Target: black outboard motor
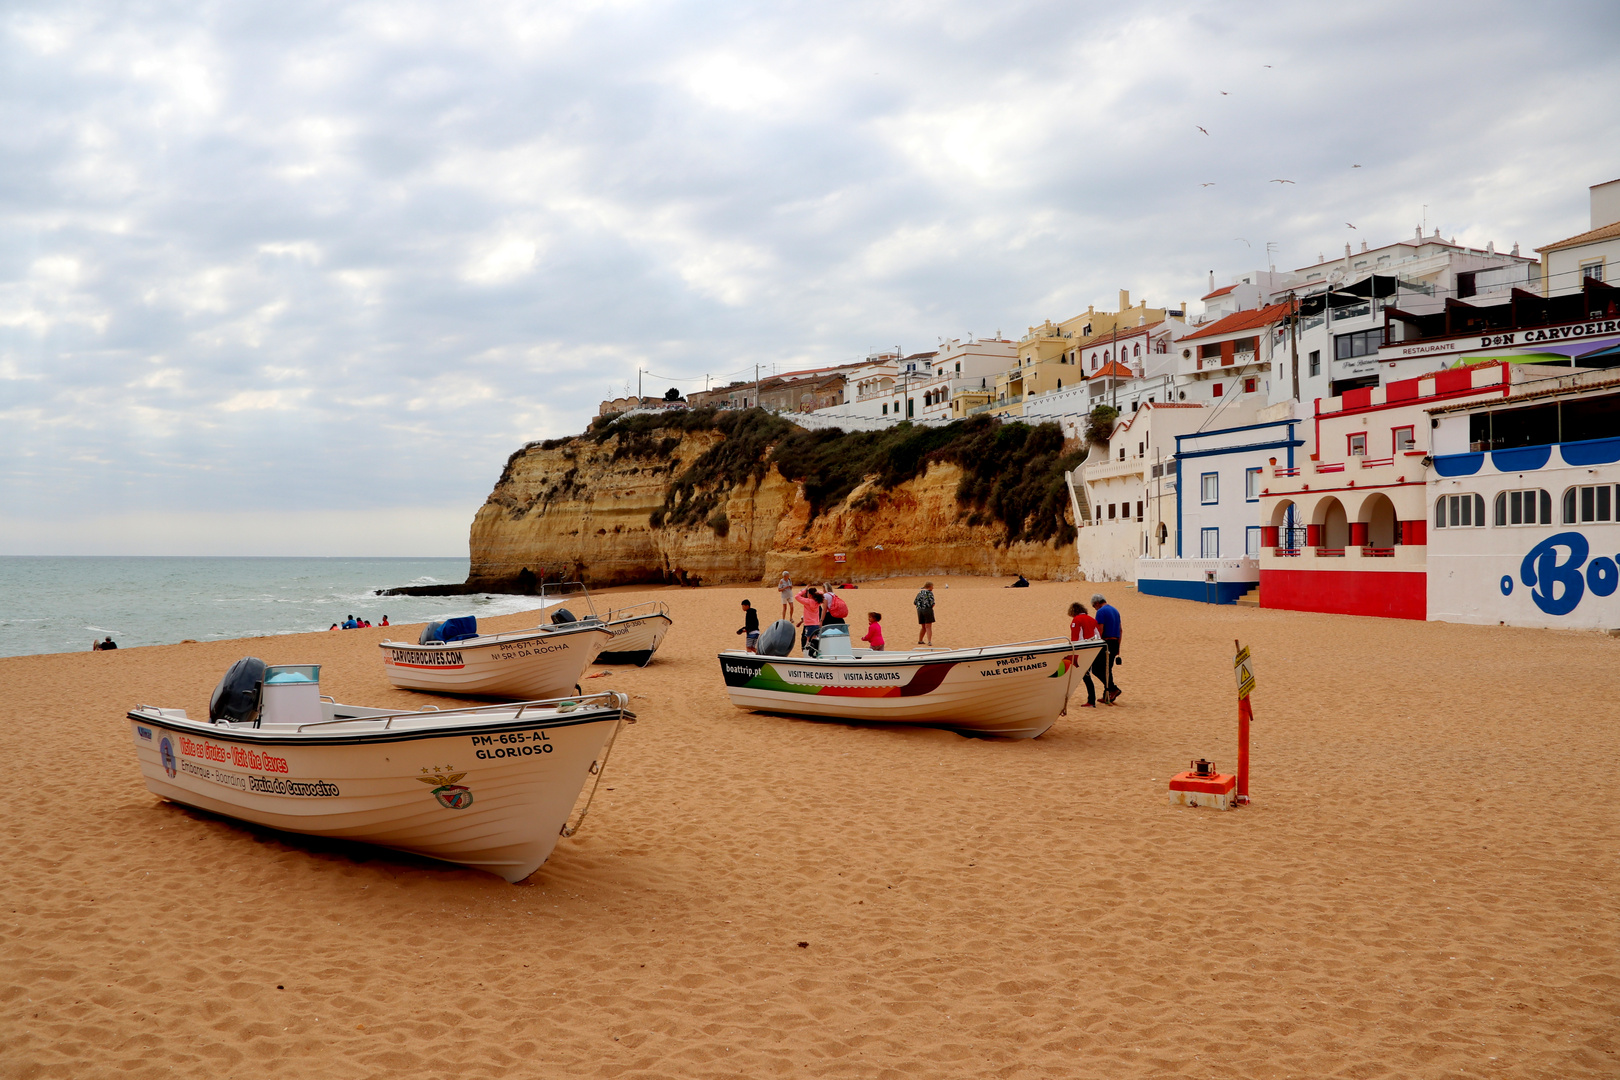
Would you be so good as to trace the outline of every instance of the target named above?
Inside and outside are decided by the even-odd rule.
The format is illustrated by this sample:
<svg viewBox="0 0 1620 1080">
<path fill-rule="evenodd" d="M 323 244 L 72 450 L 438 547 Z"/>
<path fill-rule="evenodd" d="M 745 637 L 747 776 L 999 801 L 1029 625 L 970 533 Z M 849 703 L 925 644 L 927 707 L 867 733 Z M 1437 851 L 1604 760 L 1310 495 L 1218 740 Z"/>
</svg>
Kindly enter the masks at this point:
<svg viewBox="0 0 1620 1080">
<path fill-rule="evenodd" d="M 560 607 L 551 615 L 551 623 L 555 625 L 578 622 L 578 620 L 572 612 L 565 608 Z"/>
<path fill-rule="evenodd" d="M 209 713 L 211 722 L 256 722 L 259 716 L 262 700 L 262 686 L 266 670 L 266 663 L 256 657 L 245 657 L 232 665 L 212 693 Z"/>
<path fill-rule="evenodd" d="M 760 637 L 757 648 L 759 655 L 776 656 L 786 656 L 790 654 L 796 640 L 796 627 L 790 620 L 780 619 L 772 623 Z"/>
</svg>

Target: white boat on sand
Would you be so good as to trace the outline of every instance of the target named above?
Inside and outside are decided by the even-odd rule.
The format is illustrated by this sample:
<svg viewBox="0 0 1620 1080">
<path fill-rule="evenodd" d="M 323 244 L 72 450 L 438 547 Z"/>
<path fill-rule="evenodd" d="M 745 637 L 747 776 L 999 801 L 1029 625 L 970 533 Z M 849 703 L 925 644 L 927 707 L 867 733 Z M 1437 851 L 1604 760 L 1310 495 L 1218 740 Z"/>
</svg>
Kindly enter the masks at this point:
<svg viewBox="0 0 1620 1080">
<path fill-rule="evenodd" d="M 128 713 L 137 757 L 149 790 L 164 799 L 287 832 L 369 843 L 489 871 L 517 883 L 544 864 L 560 837 L 576 831 L 590 800 L 571 826 L 567 821 L 588 779 L 599 779 L 622 721 L 634 722 L 624 694 L 608 692 L 570 700 L 529 702 L 451 710 L 400 711 L 342 705 L 320 695 L 318 665 L 268 667 L 251 658 L 235 665 L 215 693 L 208 720 L 189 719 L 185 710 L 139 705 Z"/>
<path fill-rule="evenodd" d="M 667 606 L 659 601 L 608 611 L 601 619 L 602 624 L 613 636 L 611 641 L 597 657 L 596 662 L 604 664 L 631 663 L 644 667 L 650 662 L 672 623 Z"/>
<path fill-rule="evenodd" d="M 417 643 L 384 641 L 379 644 L 387 677 L 394 687 L 443 693 L 505 697 L 516 700 L 561 697 L 577 691 L 580 678 L 601 650 L 613 639 L 610 631 L 598 621 L 563 621 L 511 633 L 479 634 L 473 617 L 428 624 Z"/>
<path fill-rule="evenodd" d="M 934 648 L 887 652 L 850 649 L 846 627 L 825 627 L 821 634 L 820 656 L 813 658 L 752 654 L 742 651 L 723 651 L 718 658 L 732 704 L 757 711 L 842 720 L 937 727 L 969 734 L 1032 739 L 1047 731 L 1065 711 L 1072 691 L 1102 640 L 1072 642 L 1061 638 L 961 649 Z"/>
</svg>

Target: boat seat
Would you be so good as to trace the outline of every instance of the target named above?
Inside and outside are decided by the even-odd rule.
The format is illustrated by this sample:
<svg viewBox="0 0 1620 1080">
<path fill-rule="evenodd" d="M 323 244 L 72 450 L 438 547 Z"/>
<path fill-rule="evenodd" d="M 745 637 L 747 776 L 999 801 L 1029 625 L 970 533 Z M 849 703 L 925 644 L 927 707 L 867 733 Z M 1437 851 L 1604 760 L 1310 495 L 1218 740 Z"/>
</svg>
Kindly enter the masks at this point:
<svg viewBox="0 0 1620 1080">
<path fill-rule="evenodd" d="M 854 655 L 851 645 L 848 626 L 844 624 L 833 624 L 822 627 L 817 642 L 817 653 L 822 658 L 851 657 Z"/>
</svg>

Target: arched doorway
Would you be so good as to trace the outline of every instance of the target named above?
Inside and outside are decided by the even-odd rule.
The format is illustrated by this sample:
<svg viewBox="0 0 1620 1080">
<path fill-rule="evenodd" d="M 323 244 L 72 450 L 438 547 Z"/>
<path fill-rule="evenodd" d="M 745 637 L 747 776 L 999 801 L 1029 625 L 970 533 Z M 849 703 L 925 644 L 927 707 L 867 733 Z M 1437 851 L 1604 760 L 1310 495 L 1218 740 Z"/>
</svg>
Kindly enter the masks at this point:
<svg viewBox="0 0 1620 1080">
<path fill-rule="evenodd" d="M 1261 546 L 1275 548 L 1278 554 L 1294 554 L 1306 543 L 1306 532 L 1300 520 L 1299 507 L 1291 500 L 1283 500 L 1274 507 L 1268 524 L 1262 527 Z"/>
<path fill-rule="evenodd" d="M 1347 513 L 1343 505 L 1337 498 L 1330 496 L 1321 501 L 1315 509 L 1314 520 L 1310 528 L 1318 535 L 1312 539 L 1312 546 L 1333 549 L 1342 549 L 1349 544 L 1349 523 Z"/>
<path fill-rule="evenodd" d="M 1353 530 L 1365 535 L 1352 540 L 1370 548 L 1381 549 L 1392 549 L 1398 541 L 1398 528 L 1396 510 L 1388 496 L 1381 493 L 1374 493 L 1363 503 L 1360 514 L 1359 529 Z"/>
</svg>

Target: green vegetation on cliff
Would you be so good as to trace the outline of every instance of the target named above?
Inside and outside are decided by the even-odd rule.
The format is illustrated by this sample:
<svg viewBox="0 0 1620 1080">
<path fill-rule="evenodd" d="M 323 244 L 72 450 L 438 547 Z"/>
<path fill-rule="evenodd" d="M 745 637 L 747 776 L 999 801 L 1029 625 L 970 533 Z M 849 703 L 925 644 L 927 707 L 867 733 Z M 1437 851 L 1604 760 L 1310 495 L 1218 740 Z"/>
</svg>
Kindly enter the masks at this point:
<svg viewBox="0 0 1620 1080">
<path fill-rule="evenodd" d="M 599 444 L 617 438 L 614 457 L 666 458 L 674 442 L 671 432 L 715 431 L 724 437 L 690 463 L 670 484 L 662 507 L 652 512 L 651 525 L 709 526 L 722 536 L 728 527 L 721 506 L 732 487 L 762 480 L 773 463 L 786 479 L 803 483 L 813 518 L 838 505 L 869 477 L 884 491 L 921 476 L 930 462 L 951 462 L 964 470 L 956 497 L 970 525 L 998 522 L 1007 529 L 1007 541 L 1069 543 L 1075 529 L 1066 519 L 1068 497 L 1063 475 L 1084 460 L 1084 450 L 1064 454 L 1062 432 L 1053 422 L 1034 425 L 981 416 L 937 428 L 902 423 L 876 432 L 808 431 L 758 408 L 747 410 L 706 409 L 595 420 L 583 438 Z"/>
</svg>

